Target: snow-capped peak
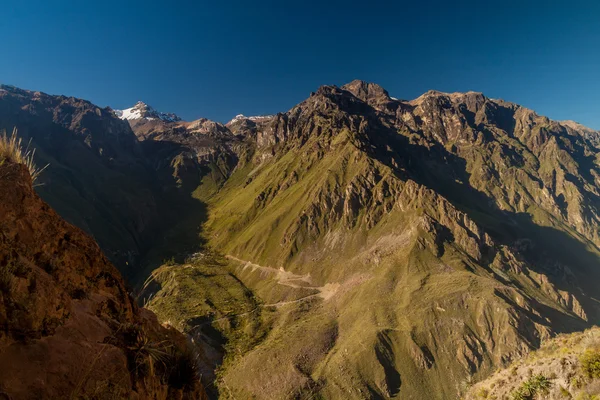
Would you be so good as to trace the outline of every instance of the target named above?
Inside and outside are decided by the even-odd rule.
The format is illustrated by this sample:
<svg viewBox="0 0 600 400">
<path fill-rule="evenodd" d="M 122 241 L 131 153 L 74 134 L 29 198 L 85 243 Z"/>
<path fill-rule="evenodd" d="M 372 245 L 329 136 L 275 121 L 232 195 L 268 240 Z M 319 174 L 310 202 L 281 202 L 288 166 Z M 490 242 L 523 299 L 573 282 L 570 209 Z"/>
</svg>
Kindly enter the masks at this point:
<svg viewBox="0 0 600 400">
<path fill-rule="evenodd" d="M 241 120 L 246 120 L 244 119 L 250 120 L 254 122 L 265 120 L 274 117 L 273 115 L 266 115 L 254 116 L 246 117 L 246 116 L 242 114 L 237 114 L 232 120 L 227 123 L 231 124 Z"/>
<path fill-rule="evenodd" d="M 152 120 L 159 119 L 166 122 L 174 122 L 181 121 L 181 118 L 176 115 L 177 114 L 159 112 L 155 110 L 150 106 L 143 102 L 138 101 L 134 106 L 126 109 L 120 110 L 114 110 L 115 114 L 121 119 L 126 120 L 136 120 L 141 119 Z"/>
</svg>

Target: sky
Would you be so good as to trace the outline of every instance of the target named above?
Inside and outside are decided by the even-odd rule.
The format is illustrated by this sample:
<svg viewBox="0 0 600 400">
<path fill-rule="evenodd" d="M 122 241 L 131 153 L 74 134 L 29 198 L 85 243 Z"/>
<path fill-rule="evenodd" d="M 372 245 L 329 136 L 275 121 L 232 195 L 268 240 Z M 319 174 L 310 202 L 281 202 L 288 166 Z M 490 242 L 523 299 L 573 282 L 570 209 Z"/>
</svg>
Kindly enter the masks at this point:
<svg viewBox="0 0 600 400">
<path fill-rule="evenodd" d="M 380 84 L 396 98 L 412 99 L 431 89 L 448 92 L 472 90 L 529 107 L 556 120 L 571 119 L 600 130 L 600 1 L 458 1 L 312 1 L 133 1 L 0 0 L 0 55 L 0 83 L 43 92 L 85 98 L 100 106 L 128 108 L 140 99 L 160 111 L 176 113 L 188 121 L 201 117 L 226 122 L 237 114 L 258 115 L 287 111 L 323 84 L 342 85 L 356 78 Z"/>
</svg>

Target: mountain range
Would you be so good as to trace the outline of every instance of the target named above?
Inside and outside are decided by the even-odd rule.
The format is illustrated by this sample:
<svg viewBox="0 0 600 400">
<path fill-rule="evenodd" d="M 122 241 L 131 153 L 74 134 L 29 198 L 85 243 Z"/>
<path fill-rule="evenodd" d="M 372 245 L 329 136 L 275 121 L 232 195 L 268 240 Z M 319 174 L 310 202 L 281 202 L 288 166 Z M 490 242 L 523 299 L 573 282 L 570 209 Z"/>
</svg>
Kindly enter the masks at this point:
<svg viewBox="0 0 600 400">
<path fill-rule="evenodd" d="M 471 385 L 523 357 L 557 334 L 581 331 L 600 322 L 600 263 L 600 133 L 571 121 L 554 121 L 514 103 L 488 98 L 481 93 L 443 93 L 432 90 L 411 101 L 394 99 L 381 86 L 357 80 L 341 87 L 323 85 L 290 111 L 262 117 L 237 116 L 226 124 L 203 119 L 187 122 L 140 102 L 125 111 L 98 107 L 84 100 L 0 86 L 0 129 L 14 129 L 36 149 L 36 163 L 49 166 L 40 177 L 36 192 L 67 221 L 87 232 L 124 276 L 143 306 L 155 313 L 162 324 L 186 333 L 194 345 L 203 386 L 210 397 L 238 399 L 453 399 L 470 394 Z"/>
</svg>

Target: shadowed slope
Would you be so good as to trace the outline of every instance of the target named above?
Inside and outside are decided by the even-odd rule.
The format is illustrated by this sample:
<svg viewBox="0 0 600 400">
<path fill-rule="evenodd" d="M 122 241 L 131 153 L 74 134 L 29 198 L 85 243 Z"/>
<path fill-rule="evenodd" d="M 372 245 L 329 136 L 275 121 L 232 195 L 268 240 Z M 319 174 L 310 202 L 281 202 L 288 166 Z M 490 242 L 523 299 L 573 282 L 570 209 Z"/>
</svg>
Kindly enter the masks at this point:
<svg viewBox="0 0 600 400">
<path fill-rule="evenodd" d="M 162 327 L 152 313 L 138 308 L 132 300 L 118 271 L 107 260 L 96 243 L 86 234 L 63 220 L 34 193 L 26 168 L 22 165 L 0 160 L 0 365 L 0 393 L 13 399 L 65 398 L 168 399 L 205 399 L 204 390 L 195 375 L 194 358 L 184 337 L 175 330 Z"/>
</svg>

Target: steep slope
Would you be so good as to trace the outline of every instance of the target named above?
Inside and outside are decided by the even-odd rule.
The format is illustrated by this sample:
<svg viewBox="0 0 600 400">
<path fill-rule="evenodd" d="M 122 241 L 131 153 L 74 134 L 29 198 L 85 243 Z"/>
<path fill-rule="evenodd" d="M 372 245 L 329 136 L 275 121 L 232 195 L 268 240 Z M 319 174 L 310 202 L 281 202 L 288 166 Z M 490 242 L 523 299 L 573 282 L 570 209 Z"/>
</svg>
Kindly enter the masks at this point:
<svg viewBox="0 0 600 400">
<path fill-rule="evenodd" d="M 230 174 L 238 160 L 238 152 L 241 152 L 241 140 L 229 131 L 224 125 L 205 119 L 201 119 L 190 122 L 175 122 L 159 120 L 142 120 L 130 120 L 131 126 L 138 138 L 145 153 L 158 170 L 173 176 L 178 185 L 194 190 L 205 176 L 216 187 L 220 186 Z"/>
<path fill-rule="evenodd" d="M 86 101 L 70 97 L 47 95 L 43 93 L 23 90 L 8 86 L 0 86 L 0 130 L 12 131 L 15 126 L 26 144 L 31 139 L 31 146 L 36 149 L 36 160 L 39 165 L 51 164 L 40 180 L 41 185 L 36 188 L 39 194 L 66 219 L 92 234 L 109 257 L 123 271 L 136 264 L 151 238 L 161 216 L 158 211 L 161 206 L 154 173 L 145 159 L 138 141 L 126 122 L 119 119 L 108 109 L 102 109 Z"/>
<path fill-rule="evenodd" d="M 357 81 L 342 88 L 323 87 L 290 111 L 254 125 L 245 121 L 229 127 L 242 134 L 249 151 L 216 194 L 206 198 L 209 212 L 206 235 L 209 245 L 230 257 L 230 270 L 258 296 L 264 307 L 255 317 L 269 332 L 254 348 L 227 361 L 222 370 L 222 395 L 234 397 L 282 398 L 311 397 L 317 392 L 326 398 L 456 398 L 471 381 L 539 345 L 542 339 L 559 332 L 581 329 L 599 321 L 598 289 L 594 283 L 599 273 L 597 148 L 589 133 L 547 119 L 514 104 L 489 99 L 479 93 L 449 94 L 430 92 L 411 102 L 395 101 L 379 86 Z M 288 285 L 276 271 L 295 277 Z"/>
<path fill-rule="evenodd" d="M 205 174 L 211 174 L 215 180 L 224 180 L 219 169 L 235 163 L 229 154 L 222 154 L 221 150 L 233 136 L 225 129 L 224 144 L 219 146 L 218 140 L 205 140 L 204 131 L 210 131 L 215 124 L 205 120 L 198 122 L 197 127 L 203 122 L 209 127 L 189 128 L 201 132 L 187 140 L 185 135 L 176 139 L 155 137 L 153 141 L 145 141 L 143 132 L 137 137 L 130 127 L 175 127 L 181 120 L 174 115 L 159 112 L 140 102 L 129 110 L 127 116 L 141 116 L 137 118 L 123 120 L 118 117 L 119 111 L 98 107 L 84 100 L 23 90 L 9 86 L 0 86 L 0 130 L 12 131 L 14 126 L 25 143 L 31 141 L 31 147 L 36 149 L 36 162 L 40 165 L 51 164 L 41 178 L 36 190 L 61 216 L 92 235 L 112 262 L 132 281 L 139 278 L 143 281 L 147 275 L 145 267 L 151 268 L 156 263 L 147 263 L 148 259 L 166 259 L 185 250 L 197 249 L 199 235 L 195 234 L 205 218 L 205 209 L 200 201 L 192 199 L 191 194 Z M 187 240 L 170 239 L 167 251 L 160 246 L 168 231 L 183 219 L 188 223 L 186 230 L 192 238 Z M 204 161 L 212 161 L 216 168 L 207 168 Z"/>
<path fill-rule="evenodd" d="M 162 261 L 173 258 L 183 261 L 186 256 L 199 250 L 202 242 L 199 235 L 206 218 L 206 210 L 203 199 L 217 191 L 229 176 L 241 158 L 246 158 L 247 149 L 240 136 L 234 134 L 224 125 L 203 118 L 192 122 L 142 118 L 128 121 L 138 140 L 146 162 L 151 166 L 156 180 L 162 186 L 160 196 L 163 206 L 169 213 L 164 219 L 168 222 L 160 231 L 159 240 L 151 242 L 149 250 L 142 259 L 143 268 L 138 272 L 137 278 L 143 282 L 154 268 L 158 267 Z M 202 185 L 202 192 L 195 192 Z"/>
<path fill-rule="evenodd" d="M 600 321 L 597 280 L 599 276 L 598 181 L 600 170 L 598 133 L 571 122 L 555 122 L 517 105 L 472 92 L 450 94 L 431 91 L 412 101 L 395 100 L 380 86 L 356 80 L 343 87 L 324 86 L 288 112 L 260 118 L 237 117 L 225 125 L 204 119 L 188 122 L 142 115 L 121 122 L 111 110 L 100 110 L 86 103 L 68 115 L 101 114 L 102 123 L 116 124 L 134 142 L 130 168 L 114 168 L 126 177 L 137 176 L 136 164 L 145 167 L 148 193 L 165 225 L 144 225 L 160 239 L 151 242 L 129 224 L 127 231 L 150 249 L 142 253 L 145 269 L 138 278 L 151 274 L 142 294 L 160 319 L 190 334 L 202 350 L 202 372 L 208 385 L 213 379 L 221 397 L 278 399 L 305 398 L 458 398 L 472 383 L 528 352 L 556 333 L 583 329 Z M 30 122 L 29 103 L 38 104 L 37 96 L 28 91 L 23 104 L 3 113 L 12 125 L 15 113 Z M 130 211 L 108 201 L 108 220 Z M 57 108 L 53 105 L 41 120 L 54 127 Z M 43 101 L 71 104 L 76 99 L 54 98 Z M 79 207 L 81 198 L 63 198 Z M 101 233 L 102 223 L 89 230 Z"/>
<path fill-rule="evenodd" d="M 559 400 L 572 398 L 586 400 L 596 399 L 600 394 L 600 329 L 596 327 L 585 331 L 566 335 L 560 335 L 543 343 L 539 350 L 535 351 L 520 359 L 516 360 L 508 367 L 495 373 L 485 380 L 474 385 L 465 396 L 465 400 L 478 399 L 506 399 L 523 400 L 535 398 L 541 398 L 551 400 Z"/>
<path fill-rule="evenodd" d="M 2 159 L 0 167 L 0 366 L 0 396 L 12 399 L 68 398 L 113 399 L 205 399 L 204 390 L 195 374 L 195 358 L 184 336 L 175 330 L 162 327 L 151 312 L 138 308 L 129 294 L 119 273 L 107 260 L 96 243 L 86 234 L 63 220 L 34 193 L 28 171 L 21 165 Z"/>
</svg>

